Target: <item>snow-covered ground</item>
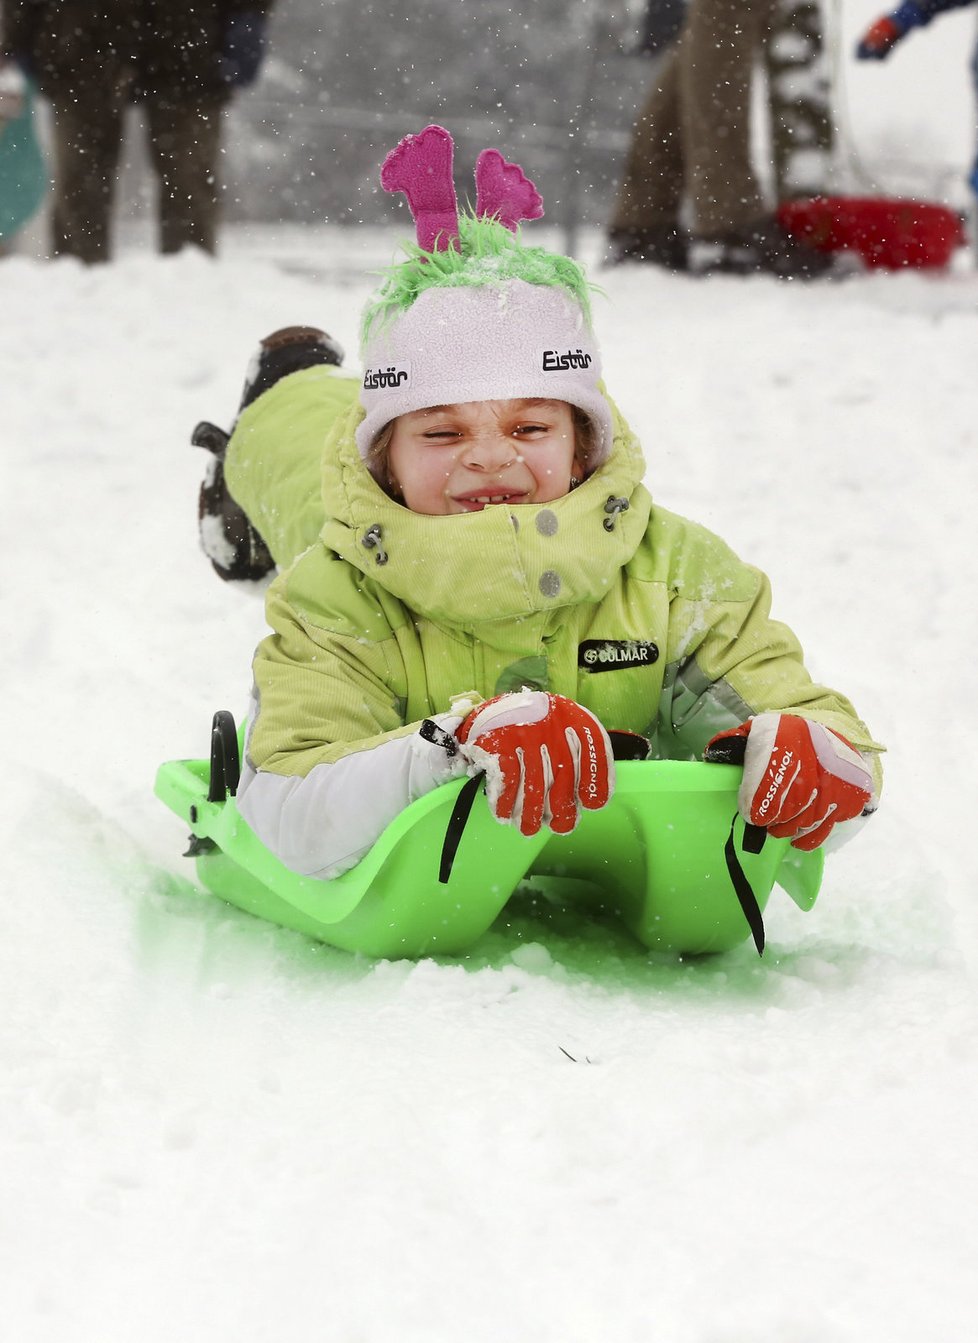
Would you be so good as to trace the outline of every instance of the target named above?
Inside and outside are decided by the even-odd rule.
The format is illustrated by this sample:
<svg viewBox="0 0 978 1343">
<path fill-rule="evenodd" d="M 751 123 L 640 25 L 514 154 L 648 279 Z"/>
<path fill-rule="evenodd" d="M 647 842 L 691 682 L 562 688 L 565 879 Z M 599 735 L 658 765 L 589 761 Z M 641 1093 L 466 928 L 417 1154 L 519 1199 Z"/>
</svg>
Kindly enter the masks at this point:
<svg viewBox="0 0 978 1343">
<path fill-rule="evenodd" d="M 814 671 L 846 688 L 890 749 L 884 808 L 863 836 L 832 860 L 820 902 L 809 916 L 776 898 L 764 963 L 748 948 L 704 964 L 660 965 L 629 944 L 548 928 L 521 909 L 461 960 L 371 964 L 261 924 L 195 892 L 180 825 L 151 795 L 158 761 L 203 752 L 211 710 L 244 706 L 250 653 L 264 626 L 259 598 L 220 585 L 196 548 L 194 507 L 203 456 L 186 445 L 197 417 L 229 418 L 255 337 L 289 320 L 316 321 L 349 338 L 369 281 L 341 275 L 343 255 L 358 246 L 361 269 L 390 254 L 394 238 L 283 234 L 276 240 L 232 239 L 220 264 L 189 255 L 166 261 L 131 252 L 107 270 L 15 260 L 2 265 L 4 753 L 0 1154 L 0 1308 L 11 1340 L 343 1340 L 662 1339 L 670 1343 L 888 1343 L 970 1339 L 975 1321 L 978 1187 L 973 842 L 975 429 L 976 276 L 874 276 L 819 288 L 604 272 L 599 318 L 611 384 L 647 444 L 650 486 L 663 502 L 706 522 L 773 575 L 777 611 L 801 632 Z"/>
<path fill-rule="evenodd" d="M 391 258 L 394 235 L 279 230 L 230 236 L 218 264 L 190 254 L 162 261 L 133 246 L 109 269 L 16 258 L 0 263 L 0 383 L 3 684 L 3 878 L 0 906 L 0 1334 L 13 1343 L 260 1343 L 274 1339 L 362 1343 L 649 1343 L 971 1343 L 977 1318 L 978 928 L 974 871 L 975 596 L 977 274 L 873 276 L 814 287 L 604 271 L 598 317 L 610 386 L 646 443 L 650 488 L 663 503 L 707 523 L 773 576 L 777 612 L 800 632 L 813 671 L 847 691 L 889 749 L 884 807 L 860 839 L 831 860 L 820 901 L 808 916 L 775 894 L 763 963 L 749 947 L 704 963 L 662 964 L 627 941 L 515 909 L 465 958 L 377 964 L 325 948 L 226 908 L 195 889 L 181 825 L 151 794 L 159 760 L 203 753 L 212 709 L 244 707 L 252 648 L 264 630 L 260 598 L 221 586 L 196 548 L 195 496 L 203 459 L 186 441 L 198 417 L 229 421 L 256 337 L 288 321 L 318 322 L 352 345 L 370 268 Z"/>
</svg>

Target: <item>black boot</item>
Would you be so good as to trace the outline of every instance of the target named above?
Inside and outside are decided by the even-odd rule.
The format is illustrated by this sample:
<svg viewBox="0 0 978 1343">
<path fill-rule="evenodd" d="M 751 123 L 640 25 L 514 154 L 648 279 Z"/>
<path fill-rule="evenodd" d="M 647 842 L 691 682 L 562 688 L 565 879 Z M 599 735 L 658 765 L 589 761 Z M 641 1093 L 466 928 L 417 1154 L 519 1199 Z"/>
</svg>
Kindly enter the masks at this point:
<svg viewBox="0 0 978 1343">
<path fill-rule="evenodd" d="M 793 237 L 772 216 L 763 219 L 748 227 L 712 239 L 696 238 L 691 240 L 689 250 L 689 270 L 699 275 L 721 274 L 742 275 L 765 274 L 784 279 L 808 280 L 839 273 L 834 255 L 820 251 Z"/>
<path fill-rule="evenodd" d="M 345 351 L 335 340 L 322 330 L 308 326 L 293 326 L 280 329 L 263 339 L 254 355 L 246 375 L 239 411 L 243 410 L 283 377 L 309 367 L 321 365 L 341 366 Z"/>
<path fill-rule="evenodd" d="M 226 581 L 257 581 L 275 569 L 275 563 L 264 541 L 227 489 L 224 472 L 224 457 L 229 436 L 216 426 L 204 421 L 197 424 L 191 439 L 192 445 L 204 447 L 212 453 L 198 496 L 198 529 L 201 547 L 218 575 Z"/>
<path fill-rule="evenodd" d="M 210 422 L 200 421 L 193 431 L 191 443 L 212 453 L 199 493 L 198 506 L 198 528 L 201 546 L 217 574 L 226 581 L 257 581 L 275 569 L 275 562 L 265 542 L 227 489 L 223 463 L 231 435 Z M 277 330 L 261 342 L 247 373 L 239 407 L 239 413 L 282 378 L 305 368 L 320 365 L 340 366 L 344 355 L 342 347 L 323 331 L 313 327 L 295 326 Z"/>
<path fill-rule="evenodd" d="M 666 270 L 685 272 L 688 268 L 688 238 L 685 232 L 672 223 L 655 227 L 632 230 L 612 229 L 609 234 L 606 264 L 613 265 L 636 263 L 656 265 Z"/>
</svg>

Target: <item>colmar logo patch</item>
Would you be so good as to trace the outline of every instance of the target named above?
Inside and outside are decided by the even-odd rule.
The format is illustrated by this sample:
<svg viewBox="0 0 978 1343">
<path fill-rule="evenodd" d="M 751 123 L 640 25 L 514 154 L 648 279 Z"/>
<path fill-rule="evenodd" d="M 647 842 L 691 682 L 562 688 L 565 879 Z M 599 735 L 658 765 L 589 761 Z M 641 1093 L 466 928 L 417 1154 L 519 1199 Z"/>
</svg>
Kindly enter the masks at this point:
<svg viewBox="0 0 978 1343">
<path fill-rule="evenodd" d="M 609 639 L 605 640 L 593 639 L 582 641 L 578 649 L 578 668 L 594 673 L 653 665 L 658 660 L 659 652 L 657 645 L 650 641 L 622 640 Z"/>
</svg>

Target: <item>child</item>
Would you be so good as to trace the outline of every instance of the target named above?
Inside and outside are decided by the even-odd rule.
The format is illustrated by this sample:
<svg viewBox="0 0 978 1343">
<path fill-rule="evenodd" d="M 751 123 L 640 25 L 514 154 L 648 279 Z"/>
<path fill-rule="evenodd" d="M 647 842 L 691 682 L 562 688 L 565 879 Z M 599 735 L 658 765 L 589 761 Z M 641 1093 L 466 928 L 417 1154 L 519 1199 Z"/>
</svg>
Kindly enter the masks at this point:
<svg viewBox="0 0 978 1343">
<path fill-rule="evenodd" d="M 544 826 L 562 834 L 611 797 L 615 785 L 609 730 L 642 734 L 656 757 L 730 759 L 747 750 L 740 804 L 744 815 L 807 849 L 822 843 L 834 826 L 873 810 L 880 783 L 879 748 L 844 697 L 811 681 L 793 633 L 769 618 L 769 582 L 707 531 L 652 504 L 639 444 L 604 390 L 585 277 L 575 261 L 522 245 L 515 226 L 541 213 L 539 196 L 520 171 L 492 150 L 479 157 L 475 217 L 458 217 L 451 177 L 452 141 L 440 126 L 403 140 L 383 166 L 383 186 L 406 192 L 418 226 L 419 246 L 391 273 L 363 315 L 363 384 L 338 371 L 335 343 L 320 333 L 286 330 L 263 344 L 224 462 L 228 488 L 284 570 L 267 592 L 270 634 L 259 647 L 238 806 L 248 823 L 289 868 L 325 879 L 353 866 L 406 804 L 451 778 L 485 769 L 488 802 L 496 817 L 530 835 Z M 210 508 L 224 487 L 212 474 Z M 312 482 L 322 465 L 322 506 Z"/>
</svg>

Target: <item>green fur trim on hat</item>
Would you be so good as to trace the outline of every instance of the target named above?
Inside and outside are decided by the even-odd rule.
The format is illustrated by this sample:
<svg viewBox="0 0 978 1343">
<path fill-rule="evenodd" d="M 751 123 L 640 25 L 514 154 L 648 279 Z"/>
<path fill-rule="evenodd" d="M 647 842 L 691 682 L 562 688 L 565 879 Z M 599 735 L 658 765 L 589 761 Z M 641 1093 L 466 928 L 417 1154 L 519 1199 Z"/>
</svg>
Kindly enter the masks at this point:
<svg viewBox="0 0 978 1343">
<path fill-rule="evenodd" d="M 581 266 L 571 258 L 536 247 L 523 247 L 518 232 L 514 233 L 494 219 L 459 214 L 459 250 L 451 248 L 435 252 L 426 252 L 414 243 L 403 245 L 408 259 L 389 268 L 380 288 L 364 309 L 361 325 L 361 345 L 367 340 L 376 327 L 384 325 L 409 308 L 424 291 L 436 288 L 497 286 L 511 280 L 521 280 L 529 284 L 564 289 L 579 305 L 587 322 L 591 326 L 590 292 L 598 289 L 587 280 Z"/>
</svg>

